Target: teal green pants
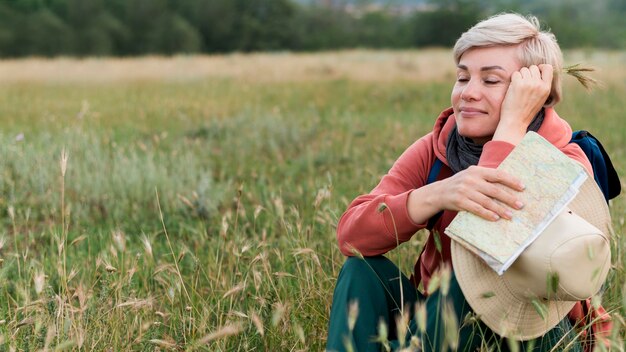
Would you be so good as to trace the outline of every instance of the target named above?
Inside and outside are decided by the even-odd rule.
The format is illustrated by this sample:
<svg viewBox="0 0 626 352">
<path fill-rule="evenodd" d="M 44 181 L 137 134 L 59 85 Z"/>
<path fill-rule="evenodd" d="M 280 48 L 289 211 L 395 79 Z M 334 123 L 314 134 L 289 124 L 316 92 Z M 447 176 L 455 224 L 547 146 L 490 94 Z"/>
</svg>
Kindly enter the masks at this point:
<svg viewBox="0 0 626 352">
<path fill-rule="evenodd" d="M 395 320 L 400 311 L 402 297 L 411 317 L 406 335 L 405 348 L 413 336 L 418 337 L 420 349 L 425 352 L 461 351 L 465 352 L 481 350 L 530 352 L 555 351 L 582 352 L 581 344 L 575 340 L 575 335 L 567 317 L 554 328 L 538 339 L 524 342 L 508 341 L 493 332 L 485 325 L 477 319 L 466 319 L 472 316 L 473 312 L 465 300 L 454 274 L 451 278 L 449 291 L 446 296 L 437 291 L 426 298 L 421 295 L 404 275 L 400 275 L 396 265 L 383 256 L 363 258 L 351 257 L 346 260 L 340 272 L 334 293 L 330 317 L 327 345 L 327 351 L 378 351 L 385 350 L 384 344 L 376 340 L 379 335 L 379 322 L 386 324 L 389 343 L 388 347 L 392 350 L 400 346 Z M 420 333 L 414 311 L 414 304 L 422 301 L 426 308 L 426 324 L 421 324 L 424 332 Z M 349 309 L 352 302 L 358 302 L 358 312 Z M 353 327 L 349 327 L 349 319 L 356 317 Z M 457 327 L 452 332 L 449 327 Z"/>
</svg>

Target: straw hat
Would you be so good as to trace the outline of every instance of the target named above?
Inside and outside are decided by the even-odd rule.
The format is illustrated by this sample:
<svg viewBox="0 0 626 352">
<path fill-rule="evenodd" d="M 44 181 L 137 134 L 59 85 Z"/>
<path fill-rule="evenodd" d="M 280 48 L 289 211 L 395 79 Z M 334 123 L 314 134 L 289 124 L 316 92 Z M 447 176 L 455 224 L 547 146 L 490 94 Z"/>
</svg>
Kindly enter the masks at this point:
<svg viewBox="0 0 626 352">
<path fill-rule="evenodd" d="M 598 292 L 605 280 L 611 263 L 609 238 L 611 223 L 609 210 L 602 193 L 592 178 L 588 177 L 571 203 L 522 254 L 501 277 L 481 259 L 453 240 L 451 246 L 451 253 L 456 277 L 467 301 L 483 322 L 497 334 L 520 340 L 529 340 L 543 335 L 562 320 L 579 300 L 586 299 Z"/>
</svg>

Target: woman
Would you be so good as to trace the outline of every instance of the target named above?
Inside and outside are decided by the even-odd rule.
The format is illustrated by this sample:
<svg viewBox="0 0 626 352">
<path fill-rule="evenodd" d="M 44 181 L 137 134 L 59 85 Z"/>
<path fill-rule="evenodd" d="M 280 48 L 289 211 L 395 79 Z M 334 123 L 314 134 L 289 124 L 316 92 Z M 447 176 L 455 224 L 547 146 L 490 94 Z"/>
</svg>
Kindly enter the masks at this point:
<svg viewBox="0 0 626 352">
<path fill-rule="evenodd" d="M 572 131 L 567 122 L 559 117 L 553 108 L 561 99 L 562 54 L 553 34 L 542 31 L 535 16 L 526 18 L 516 14 L 501 14 L 478 23 L 459 38 L 454 48 L 454 58 L 457 65 L 456 81 L 451 94 L 452 106 L 441 113 L 432 131 L 409 147 L 370 193 L 358 197 L 351 203 L 338 224 L 337 236 L 342 253 L 349 257 L 340 273 L 334 295 L 329 327 L 328 350 L 380 350 L 381 344 L 373 339 L 380 335 L 379 322 L 387 326 L 389 341 L 403 337 L 405 328 L 396 327 L 395 316 L 415 302 L 424 300 L 427 313 L 426 325 L 419 334 L 416 319 L 412 319 L 408 334 L 419 338 L 425 350 L 440 351 L 450 344 L 444 333 L 441 290 L 427 293 L 427 300 L 415 288 L 419 283 L 424 288 L 431 287 L 431 278 L 440 269 L 453 266 L 450 253 L 450 238 L 444 235 L 444 230 L 459 210 L 465 210 L 488 220 L 511 219 L 513 211 L 524 208 L 518 197 L 525 187 L 515 176 L 495 169 L 529 131 L 535 131 L 592 173 L 590 163 L 577 145 L 569 143 Z M 482 323 L 468 324 L 462 320 L 472 309 L 467 305 L 452 270 L 450 285 L 446 290 L 457 318 L 459 351 L 473 351 L 487 344 L 501 344 L 500 348 L 507 350 L 507 342 Z M 414 277 L 410 280 L 399 276 L 397 267 L 382 255 L 411 238 L 417 231 L 427 227 L 432 231 L 416 264 Z M 567 318 L 534 342 L 534 351 L 550 351 L 555 346 L 568 346 L 569 351 L 582 351 L 580 345 Z M 437 158 L 443 164 L 433 183 L 427 181 Z"/>
</svg>

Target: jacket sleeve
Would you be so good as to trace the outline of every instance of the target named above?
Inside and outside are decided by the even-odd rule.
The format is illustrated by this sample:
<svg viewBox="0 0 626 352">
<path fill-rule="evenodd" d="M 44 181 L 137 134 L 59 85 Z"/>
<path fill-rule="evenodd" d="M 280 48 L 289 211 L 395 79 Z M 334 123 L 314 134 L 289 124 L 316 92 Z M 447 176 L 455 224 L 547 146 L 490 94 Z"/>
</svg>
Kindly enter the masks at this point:
<svg viewBox="0 0 626 352">
<path fill-rule="evenodd" d="M 514 149 L 514 145 L 507 142 L 499 141 L 491 141 L 486 143 L 483 149 L 478 165 L 480 166 L 492 168 L 497 168 L 500 164 L 510 153 Z M 559 149 L 564 153 L 564 154 L 581 164 L 590 175 L 593 175 L 593 170 L 591 164 L 582 150 L 576 143 L 570 143 Z"/>
<path fill-rule="evenodd" d="M 353 256 L 359 253 L 365 256 L 371 256 L 383 254 L 394 248 L 400 243 L 408 241 L 419 229 L 424 228 L 426 224 L 414 224 L 408 214 L 407 204 L 408 196 L 413 189 L 418 188 L 425 184 L 430 167 L 434 161 L 434 156 L 432 150 L 432 134 L 428 134 L 417 141 L 412 145 L 398 158 L 389 171 L 381 180 L 379 184 L 368 194 L 361 195 L 354 199 L 339 221 L 337 232 L 337 237 L 341 252 L 347 256 Z"/>
</svg>

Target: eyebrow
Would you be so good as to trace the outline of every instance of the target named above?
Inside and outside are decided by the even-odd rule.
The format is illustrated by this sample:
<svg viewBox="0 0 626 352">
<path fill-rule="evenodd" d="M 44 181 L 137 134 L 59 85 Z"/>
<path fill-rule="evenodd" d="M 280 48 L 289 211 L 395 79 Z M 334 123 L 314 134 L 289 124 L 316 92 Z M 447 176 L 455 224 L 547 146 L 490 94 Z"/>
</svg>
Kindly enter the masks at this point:
<svg viewBox="0 0 626 352">
<path fill-rule="evenodd" d="M 506 71 L 503 67 L 496 65 L 492 65 L 494 66 L 485 66 L 480 69 L 480 71 L 503 70 L 504 71 Z M 460 64 L 456 66 L 458 67 L 457 68 L 467 71 L 468 69 L 468 67 L 464 65 Z"/>
</svg>

